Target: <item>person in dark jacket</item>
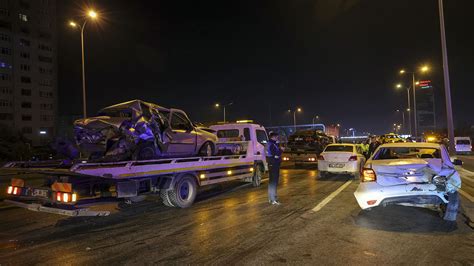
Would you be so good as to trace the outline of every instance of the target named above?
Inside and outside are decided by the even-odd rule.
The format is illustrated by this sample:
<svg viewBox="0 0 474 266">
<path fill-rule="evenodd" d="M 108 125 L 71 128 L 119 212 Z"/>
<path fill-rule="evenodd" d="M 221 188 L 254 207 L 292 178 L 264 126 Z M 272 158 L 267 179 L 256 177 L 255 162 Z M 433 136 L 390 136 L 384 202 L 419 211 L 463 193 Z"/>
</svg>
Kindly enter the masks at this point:
<svg viewBox="0 0 474 266">
<path fill-rule="evenodd" d="M 375 151 L 381 144 L 378 139 L 374 136 L 372 136 L 370 142 L 369 146 L 369 150 L 368 155 L 369 157 L 372 156 Z"/>
<path fill-rule="evenodd" d="M 280 205 L 277 195 L 277 188 L 279 180 L 279 174 L 280 170 L 282 149 L 279 146 L 277 142 L 278 138 L 278 133 L 274 132 L 269 132 L 269 141 L 266 146 L 265 150 L 266 154 L 266 159 L 268 164 L 269 170 L 269 183 L 268 187 L 269 203 L 273 205 Z"/>
</svg>

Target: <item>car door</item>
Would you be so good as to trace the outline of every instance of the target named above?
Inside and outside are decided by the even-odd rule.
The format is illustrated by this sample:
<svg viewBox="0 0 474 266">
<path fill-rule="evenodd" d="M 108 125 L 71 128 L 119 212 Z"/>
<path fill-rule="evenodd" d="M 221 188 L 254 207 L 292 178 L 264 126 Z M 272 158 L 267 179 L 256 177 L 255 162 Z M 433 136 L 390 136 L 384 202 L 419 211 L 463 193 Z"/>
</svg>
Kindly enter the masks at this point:
<svg viewBox="0 0 474 266">
<path fill-rule="evenodd" d="M 196 131 L 187 117 L 184 113 L 177 111 L 172 111 L 170 115 L 171 139 L 170 144 L 168 149 L 168 153 L 175 155 L 194 155 L 196 151 Z"/>
</svg>

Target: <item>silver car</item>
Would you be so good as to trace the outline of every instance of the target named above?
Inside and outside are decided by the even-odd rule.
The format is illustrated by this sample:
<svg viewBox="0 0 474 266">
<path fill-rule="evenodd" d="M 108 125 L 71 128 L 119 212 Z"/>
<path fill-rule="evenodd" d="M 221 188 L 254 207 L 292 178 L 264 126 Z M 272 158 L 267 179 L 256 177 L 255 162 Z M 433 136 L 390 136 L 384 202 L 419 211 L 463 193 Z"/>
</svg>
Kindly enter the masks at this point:
<svg viewBox="0 0 474 266">
<path fill-rule="evenodd" d="M 171 157 L 192 156 L 198 155 L 203 156 L 211 156 L 215 154 L 216 148 L 217 136 L 205 130 L 196 127 L 190 120 L 184 111 L 177 109 L 170 109 L 139 100 L 134 100 L 107 107 L 99 111 L 98 116 L 74 121 L 74 128 L 76 141 L 82 153 L 91 159 L 95 159 L 108 161 L 133 160 L 142 160 Z"/>
</svg>

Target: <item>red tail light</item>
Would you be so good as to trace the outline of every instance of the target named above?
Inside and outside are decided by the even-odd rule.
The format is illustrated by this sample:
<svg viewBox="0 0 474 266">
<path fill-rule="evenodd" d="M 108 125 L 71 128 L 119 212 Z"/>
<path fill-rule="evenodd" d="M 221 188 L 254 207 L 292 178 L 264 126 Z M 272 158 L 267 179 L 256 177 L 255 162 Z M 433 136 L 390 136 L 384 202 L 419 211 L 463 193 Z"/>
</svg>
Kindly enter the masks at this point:
<svg viewBox="0 0 474 266">
<path fill-rule="evenodd" d="M 357 161 L 357 156 L 351 156 L 349 159 L 349 161 Z"/>
<path fill-rule="evenodd" d="M 319 159 L 317 160 L 325 160 L 323 156 L 321 155 L 320 154 L 317 158 Z"/>
<path fill-rule="evenodd" d="M 376 181 L 376 174 L 374 170 L 370 168 L 365 168 L 362 170 L 361 181 L 364 182 L 372 182 Z"/>
<path fill-rule="evenodd" d="M 76 202 L 77 200 L 77 194 L 73 193 L 61 192 L 56 192 L 56 201 L 58 202 L 62 202 L 66 203 L 71 202 Z"/>
</svg>

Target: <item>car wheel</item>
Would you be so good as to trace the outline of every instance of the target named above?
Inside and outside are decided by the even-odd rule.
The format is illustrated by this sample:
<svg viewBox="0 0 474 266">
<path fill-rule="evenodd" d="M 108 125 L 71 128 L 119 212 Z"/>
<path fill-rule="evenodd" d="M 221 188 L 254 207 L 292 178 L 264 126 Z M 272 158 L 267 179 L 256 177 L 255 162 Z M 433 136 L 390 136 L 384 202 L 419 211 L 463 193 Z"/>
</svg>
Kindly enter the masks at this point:
<svg viewBox="0 0 474 266">
<path fill-rule="evenodd" d="M 172 189 L 167 191 L 170 202 L 172 205 L 181 208 L 185 208 L 190 207 L 193 203 L 196 197 L 197 193 L 197 185 L 196 181 L 194 177 L 190 175 L 184 175 L 179 178 Z"/>
<path fill-rule="evenodd" d="M 264 169 L 262 165 L 259 164 L 254 167 L 254 174 L 252 180 L 252 185 L 255 187 L 259 187 L 261 185 L 261 181 L 264 173 Z"/>
<path fill-rule="evenodd" d="M 352 175 L 354 179 L 359 180 L 360 179 L 360 175 L 361 175 L 359 171 L 356 172 L 352 174 Z"/>
<path fill-rule="evenodd" d="M 153 142 L 145 142 L 141 144 L 137 147 L 137 148 L 133 155 L 133 160 L 150 160 L 158 158 L 161 156 L 161 151 L 156 147 L 155 146 Z"/>
<path fill-rule="evenodd" d="M 214 154 L 214 145 L 209 142 L 205 142 L 207 143 L 204 143 L 199 152 L 199 155 L 202 156 L 207 156 L 205 157 L 213 156 Z"/>
<path fill-rule="evenodd" d="M 318 171 L 318 178 L 322 179 L 320 178 L 326 178 L 328 176 L 328 172 L 324 171 Z"/>
</svg>

